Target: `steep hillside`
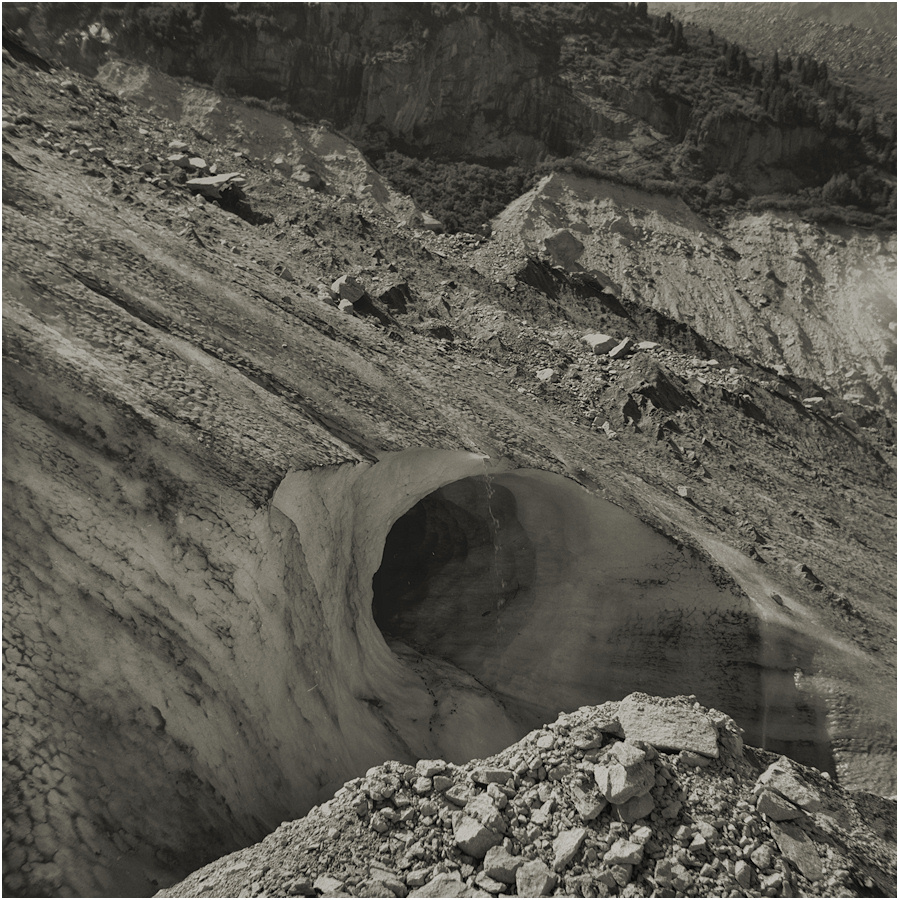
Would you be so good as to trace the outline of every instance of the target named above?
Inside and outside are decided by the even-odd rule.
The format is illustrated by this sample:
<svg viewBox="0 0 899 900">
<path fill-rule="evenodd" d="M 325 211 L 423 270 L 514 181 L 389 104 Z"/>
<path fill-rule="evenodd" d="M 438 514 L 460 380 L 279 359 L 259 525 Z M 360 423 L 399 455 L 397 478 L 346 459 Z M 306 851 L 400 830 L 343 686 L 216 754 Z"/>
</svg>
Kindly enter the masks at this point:
<svg viewBox="0 0 899 900">
<path fill-rule="evenodd" d="M 418 157 L 437 157 L 496 165 L 525 164 L 572 156 L 600 164 L 611 174 L 667 183 L 687 196 L 704 195 L 703 185 L 723 173 L 739 184 L 736 195 L 799 194 L 805 208 L 851 205 L 870 217 L 864 224 L 895 218 L 895 115 L 884 107 L 864 108 L 816 63 L 789 70 L 770 60 L 750 60 L 744 51 L 702 31 L 688 40 L 675 20 L 648 16 L 644 4 L 359 4 L 259 5 L 143 4 L 9 5 L 3 21 L 45 52 L 93 75 L 106 59 L 121 55 L 241 96 L 250 95 L 315 120 L 326 117 L 375 154 L 391 150 Z M 829 184 L 840 175 L 848 184 Z"/>
<path fill-rule="evenodd" d="M 754 54 L 770 57 L 776 50 L 784 57 L 810 56 L 824 63 L 843 81 L 850 85 L 871 103 L 896 110 L 896 45 L 897 23 L 895 4 L 878 2 L 729 3 L 676 3 L 654 2 L 649 4 L 651 13 L 662 15 L 669 14 L 703 29 L 711 28 L 722 37 L 741 44 Z"/>
<path fill-rule="evenodd" d="M 260 840 L 385 760 L 465 762 L 497 753 L 564 710 L 644 692 L 689 695 L 740 719 L 750 742 L 828 772 L 839 788 L 895 793 L 895 429 L 890 406 L 828 389 L 855 383 L 845 372 L 822 384 L 756 360 L 754 340 L 723 330 L 709 304 L 648 285 L 657 268 L 672 274 L 675 237 L 713 277 L 716 258 L 731 259 L 728 277 L 755 278 L 685 206 L 657 203 L 647 224 L 660 238 L 639 240 L 631 195 L 577 217 L 560 199 L 568 235 L 543 236 L 536 218 L 521 217 L 550 255 L 523 245 L 526 229 L 494 238 L 435 234 L 412 203 L 385 185 L 350 141 L 325 126 L 298 122 L 121 60 L 105 63 L 96 80 L 50 64 L 11 41 L 3 51 L 4 471 L 4 893 L 10 896 L 147 896 L 210 861 Z M 842 289 L 879 238 L 869 232 L 821 233 L 774 216 L 721 228 L 747 259 L 795 276 L 803 249 L 828 283 Z M 832 335 L 851 324 L 886 347 L 874 309 L 851 319 L 839 301 L 811 290 L 770 299 L 819 352 L 832 352 Z M 847 883 L 839 860 L 828 864 L 827 891 Z M 798 373 L 818 370 L 798 349 L 787 359 Z M 872 283 L 880 284 L 890 266 L 872 261 Z M 626 269 L 631 258 L 647 272 L 644 285 Z M 887 391 L 864 369 L 871 392 Z"/>
<path fill-rule="evenodd" d="M 521 252 L 543 255 L 569 272 L 590 274 L 615 296 L 651 306 L 672 319 L 688 323 L 700 333 L 739 355 L 819 383 L 849 399 L 893 405 L 896 387 L 895 355 L 896 238 L 859 229 L 822 227 L 802 222 L 797 216 L 771 211 L 738 215 L 719 221 L 718 227 L 692 212 L 681 200 L 567 173 L 554 173 L 508 207 L 493 223 L 495 239 L 521 247 Z"/>
</svg>

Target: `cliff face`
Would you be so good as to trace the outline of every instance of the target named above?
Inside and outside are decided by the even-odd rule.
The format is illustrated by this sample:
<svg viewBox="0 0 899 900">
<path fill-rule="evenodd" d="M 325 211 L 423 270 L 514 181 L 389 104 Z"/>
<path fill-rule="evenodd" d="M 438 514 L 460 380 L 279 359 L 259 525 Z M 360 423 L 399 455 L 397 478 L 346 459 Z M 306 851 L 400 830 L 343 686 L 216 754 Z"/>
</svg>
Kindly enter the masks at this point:
<svg viewBox="0 0 899 900">
<path fill-rule="evenodd" d="M 675 91 L 639 89 L 628 78 L 596 75 L 559 59 L 564 46 L 575 59 L 588 54 L 584 41 L 607 42 L 617 23 L 635 30 L 639 46 L 653 39 L 647 21 L 615 10 L 602 13 L 612 18 L 603 29 L 583 21 L 569 23 L 570 34 L 557 34 L 548 26 L 530 23 L 524 28 L 503 11 L 484 6 L 392 4 L 331 4 L 285 7 L 280 4 L 255 16 L 251 10 L 231 18 L 208 10 L 193 21 L 175 13 L 129 17 L 101 11 L 87 6 L 80 19 L 24 10 L 8 15 L 10 23 L 21 23 L 41 47 L 91 75 L 112 54 L 147 62 L 160 70 L 243 95 L 277 100 L 311 119 L 326 118 L 369 146 L 392 145 L 454 158 L 529 162 L 578 154 L 606 160 L 633 153 L 633 135 L 651 129 L 655 136 L 637 156 L 644 165 L 674 152 L 685 140 L 700 147 L 699 155 L 678 157 L 686 172 L 703 180 L 721 169 L 767 190 L 795 186 L 787 170 L 820 177 L 809 163 L 812 152 L 822 172 L 833 169 L 832 150 L 820 130 L 757 121 L 736 112 L 708 127 L 704 113 Z"/>
</svg>

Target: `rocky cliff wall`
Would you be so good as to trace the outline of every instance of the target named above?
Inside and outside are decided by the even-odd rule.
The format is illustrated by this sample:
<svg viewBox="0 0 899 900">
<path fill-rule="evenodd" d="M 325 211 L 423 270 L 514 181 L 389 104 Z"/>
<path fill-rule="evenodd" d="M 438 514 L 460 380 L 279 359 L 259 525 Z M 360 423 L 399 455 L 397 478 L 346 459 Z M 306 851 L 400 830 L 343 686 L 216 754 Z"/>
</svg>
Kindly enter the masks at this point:
<svg viewBox="0 0 899 900">
<path fill-rule="evenodd" d="M 251 8 L 230 16 L 206 11 L 198 16 L 165 12 L 128 17 L 86 6 L 80 16 L 59 16 L 21 6 L 6 16 L 45 51 L 93 75 L 104 61 L 121 56 L 240 95 L 279 100 L 306 117 L 327 119 L 370 146 L 391 145 L 452 158 L 532 163 L 548 158 L 579 155 L 605 161 L 617 159 L 628 170 L 635 131 L 653 130 L 656 136 L 635 154 L 642 164 L 652 165 L 661 150 L 703 180 L 724 169 L 759 192 L 792 188 L 807 175 L 815 185 L 834 171 L 835 149 L 816 127 L 798 128 L 734 114 L 708 124 L 686 97 L 637 87 L 620 77 L 596 74 L 606 63 L 587 65 L 588 75 L 559 61 L 565 40 L 582 41 L 591 28 L 586 21 L 571 22 L 567 39 L 538 21 L 519 24 L 488 6 L 391 4 L 276 5 L 257 14 Z M 638 54 L 651 39 L 647 24 L 638 18 L 627 27 L 646 30 L 633 40 Z M 685 139 L 702 151 L 689 156 L 675 152 Z M 592 38 L 604 42 L 611 38 L 600 29 Z"/>
</svg>

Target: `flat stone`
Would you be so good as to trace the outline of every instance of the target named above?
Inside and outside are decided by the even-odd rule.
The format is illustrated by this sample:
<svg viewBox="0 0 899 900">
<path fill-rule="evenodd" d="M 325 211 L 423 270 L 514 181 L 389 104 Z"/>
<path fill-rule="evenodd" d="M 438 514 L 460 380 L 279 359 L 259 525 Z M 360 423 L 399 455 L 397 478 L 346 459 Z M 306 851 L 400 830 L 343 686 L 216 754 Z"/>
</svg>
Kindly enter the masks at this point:
<svg viewBox="0 0 899 900">
<path fill-rule="evenodd" d="M 572 861 L 581 849 L 587 834 L 586 830 L 582 828 L 575 828 L 560 832 L 553 842 L 553 851 L 554 855 L 553 870 L 561 873 Z"/>
<path fill-rule="evenodd" d="M 517 870 L 526 862 L 524 858 L 511 855 L 503 846 L 496 846 L 488 850 L 484 858 L 483 871 L 491 878 L 504 884 L 511 885 L 515 883 Z"/>
<path fill-rule="evenodd" d="M 583 336 L 583 340 L 590 346 L 595 355 L 600 355 L 605 354 L 619 343 L 618 339 L 602 333 L 590 333 Z"/>
<path fill-rule="evenodd" d="M 817 849 L 814 844 L 801 828 L 793 824 L 771 822 L 770 827 L 771 833 L 781 852 L 810 881 L 820 880 L 824 875 L 823 867 Z"/>
<path fill-rule="evenodd" d="M 681 705 L 664 706 L 643 694 L 631 694 L 619 703 L 618 716 L 628 741 L 642 741 L 662 750 L 673 751 L 690 750 L 715 759 L 719 756 L 717 729 L 707 715 L 689 707 Z"/>
<path fill-rule="evenodd" d="M 410 893 L 409 897 L 446 898 L 453 898 L 462 897 L 466 891 L 467 887 L 457 874 L 448 874 L 444 873 L 436 876 L 424 885 Z"/>
<path fill-rule="evenodd" d="M 625 838 L 619 838 L 605 854 L 603 858 L 604 863 L 609 866 L 620 865 L 639 865 L 642 861 L 644 853 L 644 848 L 642 844 L 630 841 Z"/>
<path fill-rule="evenodd" d="M 314 883 L 314 889 L 318 891 L 325 896 L 330 896 L 338 892 L 344 891 L 345 887 L 345 882 L 331 876 L 323 875 L 317 878 Z"/>
<path fill-rule="evenodd" d="M 694 767 L 707 767 L 711 762 L 710 758 L 701 754 L 687 750 L 683 750 L 677 755 L 678 763 Z M 689 497 L 689 491 L 686 496 Z"/>
<path fill-rule="evenodd" d="M 817 791 L 805 782 L 790 760 L 786 757 L 782 757 L 772 764 L 757 778 L 757 783 L 777 792 L 794 804 L 810 812 L 815 812 L 824 808 L 821 798 Z"/>
<path fill-rule="evenodd" d="M 802 815 L 802 811 L 782 796 L 772 791 L 766 789 L 761 791 L 756 801 L 756 807 L 759 812 L 767 815 L 769 819 L 776 822 L 794 819 Z"/>
<path fill-rule="evenodd" d="M 483 871 L 480 871 L 475 878 L 475 884 L 480 888 L 490 894 L 504 893 L 509 890 L 509 885 L 497 881 L 492 878 Z"/>
<path fill-rule="evenodd" d="M 454 827 L 454 843 L 464 852 L 478 859 L 482 859 L 488 850 L 502 842 L 502 836 L 495 831 L 485 826 L 475 819 L 468 816 L 463 816 Z"/>
<path fill-rule="evenodd" d="M 640 351 L 647 351 L 652 350 L 660 346 L 659 342 L 647 341 L 641 341 L 636 344 L 636 349 Z"/>
<path fill-rule="evenodd" d="M 442 760 L 435 760 L 421 759 L 416 764 L 416 772 L 421 776 L 430 778 L 435 775 L 441 774 L 447 770 L 447 763 Z"/>
<path fill-rule="evenodd" d="M 556 875 L 552 873 L 543 861 L 538 859 L 527 862 L 520 867 L 516 874 L 516 889 L 519 897 L 549 897 L 556 886 L 558 880 Z"/>
<path fill-rule="evenodd" d="M 609 351 L 608 352 L 608 356 L 613 359 L 623 358 L 631 353 L 633 346 L 633 341 L 629 338 L 625 338 Z"/>
<path fill-rule="evenodd" d="M 221 199 L 221 191 L 232 186 L 237 187 L 244 184 L 245 180 L 239 172 L 231 172 L 199 178 L 188 179 L 185 186 L 192 191 L 213 199 Z"/>
<path fill-rule="evenodd" d="M 480 767 L 473 770 L 471 774 L 471 780 L 478 784 L 487 785 L 491 783 L 505 784 L 509 779 L 513 778 L 514 774 L 511 770 L 503 768 Z"/>
</svg>

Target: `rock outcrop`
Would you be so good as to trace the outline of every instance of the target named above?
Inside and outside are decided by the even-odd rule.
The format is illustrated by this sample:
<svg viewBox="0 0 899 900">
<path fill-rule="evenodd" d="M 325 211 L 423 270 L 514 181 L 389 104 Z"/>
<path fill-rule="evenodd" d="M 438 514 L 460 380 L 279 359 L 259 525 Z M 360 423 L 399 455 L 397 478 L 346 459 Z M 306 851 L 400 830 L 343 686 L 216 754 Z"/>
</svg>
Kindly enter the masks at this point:
<svg viewBox="0 0 899 900">
<path fill-rule="evenodd" d="M 493 221 L 495 238 L 534 253 L 541 253 L 568 272 L 589 274 L 604 284 L 614 283 L 618 296 L 637 300 L 676 320 L 689 322 L 701 335 L 724 346 L 737 356 L 750 357 L 799 377 L 812 379 L 837 393 L 863 401 L 892 404 L 896 395 L 896 238 L 859 229 L 828 230 L 776 212 L 737 215 L 717 228 L 688 209 L 682 201 L 580 176 L 555 172 L 511 205 Z M 558 251 L 560 223 L 577 235 L 580 252 Z"/>
<path fill-rule="evenodd" d="M 800 766 L 783 757 L 764 768 L 768 753 L 744 747 L 734 721 L 687 698 L 659 699 L 636 693 L 617 704 L 581 708 L 534 732 L 490 759 L 456 766 L 440 761 L 420 761 L 416 766 L 389 762 L 342 786 L 333 798 L 298 821 L 283 824 L 263 842 L 205 867 L 157 896 L 299 896 L 420 897 L 669 896 L 673 891 L 690 896 L 892 896 L 896 889 L 895 810 L 888 801 L 844 792 L 818 771 Z M 771 790 L 805 800 L 806 807 L 790 825 L 772 818 L 762 798 Z M 647 740 L 646 724 L 661 721 L 664 749 Z M 600 813 L 584 815 L 582 798 L 589 792 L 605 805 Z M 702 756 L 688 760 L 698 730 L 704 734 Z M 628 774 L 609 780 L 608 772 L 617 767 Z"/>
</svg>

